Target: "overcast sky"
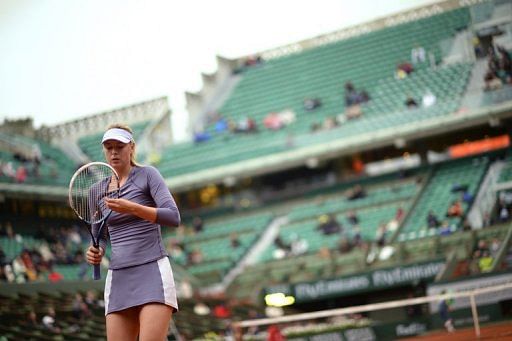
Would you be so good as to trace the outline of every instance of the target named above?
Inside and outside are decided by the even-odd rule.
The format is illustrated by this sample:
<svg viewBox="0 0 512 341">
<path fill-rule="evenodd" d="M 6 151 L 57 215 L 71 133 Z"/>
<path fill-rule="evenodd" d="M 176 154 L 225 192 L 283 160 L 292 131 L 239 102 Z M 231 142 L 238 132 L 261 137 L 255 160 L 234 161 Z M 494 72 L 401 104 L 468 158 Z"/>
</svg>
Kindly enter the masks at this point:
<svg viewBox="0 0 512 341">
<path fill-rule="evenodd" d="M 215 55 L 233 58 L 298 41 L 411 8 L 435 2 L 437 0 L 304 0 L 258 0 L 254 1 L 218 0 L 214 1 L 180 0 L 0 0 L 0 122 L 5 118 L 33 117 L 36 126 L 51 125 L 165 95 L 169 96 L 170 105 L 173 111 L 174 134 L 181 140 L 184 136 L 186 117 L 184 91 L 198 91 L 201 87 L 201 72 L 213 72 L 216 68 Z"/>
</svg>

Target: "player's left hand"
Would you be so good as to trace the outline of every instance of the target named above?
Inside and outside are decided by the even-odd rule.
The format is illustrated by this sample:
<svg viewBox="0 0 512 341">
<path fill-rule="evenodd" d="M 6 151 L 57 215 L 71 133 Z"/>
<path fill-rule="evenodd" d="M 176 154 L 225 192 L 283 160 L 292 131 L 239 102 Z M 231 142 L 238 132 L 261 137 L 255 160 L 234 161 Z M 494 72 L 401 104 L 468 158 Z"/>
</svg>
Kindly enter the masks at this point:
<svg viewBox="0 0 512 341">
<path fill-rule="evenodd" d="M 115 212 L 133 214 L 135 211 L 137 204 L 128 200 L 124 199 L 119 199 L 105 198 L 105 202 L 108 208 Z"/>
</svg>

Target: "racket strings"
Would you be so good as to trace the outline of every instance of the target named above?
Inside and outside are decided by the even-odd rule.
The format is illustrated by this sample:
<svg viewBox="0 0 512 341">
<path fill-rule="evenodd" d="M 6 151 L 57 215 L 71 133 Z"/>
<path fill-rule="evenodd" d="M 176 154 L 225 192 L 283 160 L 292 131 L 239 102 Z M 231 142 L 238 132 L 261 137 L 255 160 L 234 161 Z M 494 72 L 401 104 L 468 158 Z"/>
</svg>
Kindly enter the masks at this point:
<svg viewBox="0 0 512 341">
<path fill-rule="evenodd" d="M 92 224 L 99 222 L 103 219 L 108 210 L 105 202 L 105 198 L 118 198 L 119 182 L 117 178 L 109 167 L 105 165 L 96 165 L 86 167 L 76 174 L 70 188 L 71 205 L 78 215 L 84 220 Z"/>
</svg>

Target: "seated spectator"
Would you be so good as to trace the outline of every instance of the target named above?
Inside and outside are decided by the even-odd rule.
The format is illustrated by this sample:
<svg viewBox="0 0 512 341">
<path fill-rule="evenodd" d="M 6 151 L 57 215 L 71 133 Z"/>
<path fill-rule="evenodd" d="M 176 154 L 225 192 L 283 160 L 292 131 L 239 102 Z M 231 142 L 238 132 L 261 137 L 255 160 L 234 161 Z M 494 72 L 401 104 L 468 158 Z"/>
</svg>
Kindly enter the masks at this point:
<svg viewBox="0 0 512 341">
<path fill-rule="evenodd" d="M 262 57 L 259 55 L 254 55 L 247 57 L 246 60 L 245 59 L 244 64 L 245 67 L 249 67 L 259 65 L 262 63 Z"/>
<path fill-rule="evenodd" d="M 353 230 L 353 237 L 352 246 L 357 247 L 361 247 L 363 246 L 363 242 L 361 232 L 359 227 L 357 225 Z"/>
<path fill-rule="evenodd" d="M 48 280 L 53 283 L 59 282 L 64 279 L 64 276 L 62 274 L 55 270 L 54 269 L 53 265 L 50 263 L 49 265 L 49 269 Z"/>
<path fill-rule="evenodd" d="M 429 90 L 427 90 L 427 92 L 423 95 L 422 100 L 422 106 L 426 108 L 431 106 L 435 104 L 437 99 L 435 95 Z"/>
<path fill-rule="evenodd" d="M 305 100 L 304 98 L 303 105 L 304 109 L 309 112 L 321 107 L 322 103 L 320 99 L 318 98 L 306 98 Z"/>
<path fill-rule="evenodd" d="M 290 246 L 291 250 L 291 254 L 296 256 L 299 255 L 303 254 L 307 252 L 309 247 L 307 240 L 294 233 L 294 234 L 291 235 L 291 244 Z"/>
<path fill-rule="evenodd" d="M 275 112 L 271 112 L 264 118 L 263 123 L 266 128 L 270 130 L 280 130 L 284 125 L 279 115 Z"/>
<path fill-rule="evenodd" d="M 416 45 L 411 51 L 411 60 L 413 64 L 422 63 L 426 61 L 426 54 L 425 50 L 422 46 L 418 45 Z"/>
<path fill-rule="evenodd" d="M 188 258 L 187 261 L 189 265 L 195 265 L 201 263 L 203 260 L 203 256 L 202 252 L 198 249 L 194 249 L 193 251 L 188 254 Z"/>
<path fill-rule="evenodd" d="M 274 250 L 273 257 L 276 259 L 281 259 L 287 256 L 291 251 L 291 245 L 287 243 L 282 239 L 280 235 L 277 235 L 274 240 L 274 246 L 277 248 Z"/>
<path fill-rule="evenodd" d="M 205 142 L 211 139 L 211 137 L 209 133 L 201 130 L 194 132 L 194 142 L 196 143 L 200 143 Z"/>
<path fill-rule="evenodd" d="M 56 320 L 56 315 L 55 310 L 53 307 L 49 307 L 46 314 L 42 319 L 42 323 L 45 328 L 54 333 L 60 333 L 61 330 L 59 326 L 57 325 Z"/>
<path fill-rule="evenodd" d="M 17 168 L 15 178 L 17 183 L 23 183 L 26 181 L 27 175 L 27 171 L 25 167 L 21 165 Z"/>
<path fill-rule="evenodd" d="M 247 133 L 256 132 L 257 128 L 256 124 L 254 120 L 248 117 L 244 117 L 240 119 L 236 125 L 235 130 L 235 132 L 240 133 Z"/>
<path fill-rule="evenodd" d="M 221 133 L 230 129 L 229 128 L 228 120 L 223 117 L 221 117 L 216 121 L 215 126 L 215 130 L 217 133 Z"/>
<path fill-rule="evenodd" d="M 192 226 L 195 233 L 199 233 L 203 230 L 204 224 L 202 218 L 198 216 L 195 216 L 192 222 Z"/>
<path fill-rule="evenodd" d="M 330 130 L 338 126 L 336 119 L 331 117 L 327 117 L 324 122 L 322 128 L 325 130 Z"/>
<path fill-rule="evenodd" d="M 353 187 L 345 192 L 345 198 L 348 200 L 355 200 L 360 199 L 366 197 L 366 192 L 361 185 L 358 184 Z"/>
<path fill-rule="evenodd" d="M 502 81 L 498 76 L 496 72 L 491 70 L 488 70 L 485 75 L 484 78 L 485 85 L 484 86 L 484 90 L 487 91 L 491 91 L 499 89 L 502 87 Z"/>
<path fill-rule="evenodd" d="M 439 230 L 439 235 L 444 236 L 446 236 L 452 234 L 452 230 L 448 222 L 447 221 L 443 221 Z"/>
<path fill-rule="evenodd" d="M 360 103 L 360 96 L 351 82 L 347 82 L 346 84 L 345 82 L 345 107 L 349 107 Z"/>
<path fill-rule="evenodd" d="M 359 118 L 363 113 L 361 106 L 358 104 L 354 105 L 353 105 L 347 108 L 344 117 L 345 115 L 345 120 L 351 120 L 349 119 Z"/>
<path fill-rule="evenodd" d="M 347 214 L 346 217 L 347 221 L 352 225 L 358 225 L 359 223 L 359 219 L 355 211 L 354 210 L 350 210 Z"/>
<path fill-rule="evenodd" d="M 453 193 L 461 192 L 465 192 L 468 191 L 469 187 L 469 185 L 467 184 L 462 184 L 456 183 L 454 184 L 453 184 L 450 191 Z"/>
<path fill-rule="evenodd" d="M 398 65 L 397 64 L 396 72 L 396 76 L 394 76 L 398 79 L 404 79 L 414 71 L 414 68 L 412 64 L 408 62 L 404 62 Z"/>
<path fill-rule="evenodd" d="M 479 255 L 481 255 L 485 252 L 488 252 L 489 250 L 488 245 L 487 247 L 487 242 L 484 240 L 479 240 L 475 249 L 475 251 L 478 251 L 479 253 Z"/>
<path fill-rule="evenodd" d="M 362 90 L 360 94 L 360 103 L 365 103 L 370 101 L 371 100 L 370 96 L 366 90 Z"/>
<path fill-rule="evenodd" d="M 285 126 L 294 123 L 296 120 L 296 115 L 294 111 L 290 109 L 286 109 L 278 113 L 278 115 L 282 124 Z"/>
<path fill-rule="evenodd" d="M 456 200 L 454 201 L 453 201 L 447 212 L 446 216 L 449 217 L 460 217 L 463 215 L 463 211 L 462 207 L 461 202 L 460 200 Z"/>
<path fill-rule="evenodd" d="M 501 242 L 496 238 L 493 238 L 492 242 L 490 246 L 489 250 L 491 257 L 496 258 L 498 254 L 499 250 L 501 246 Z"/>
<path fill-rule="evenodd" d="M 394 219 L 399 222 L 401 222 L 405 215 L 404 209 L 402 207 L 398 207 L 395 213 L 395 215 Z"/>
<path fill-rule="evenodd" d="M 313 122 L 310 126 L 310 132 L 314 133 L 319 131 L 323 129 L 322 128 L 321 125 L 317 122 Z"/>
<path fill-rule="evenodd" d="M 469 205 L 473 202 L 474 197 L 473 196 L 470 192 L 466 190 L 461 194 L 461 198 L 462 202 L 463 202 Z"/>
<path fill-rule="evenodd" d="M 492 270 L 493 259 L 490 255 L 488 251 L 484 251 L 478 262 L 478 267 L 479 265 L 480 272 L 485 273 L 483 272 L 488 272 Z"/>
<path fill-rule="evenodd" d="M 376 238 L 377 244 L 379 247 L 383 247 L 386 243 L 386 237 L 387 231 L 386 224 L 382 223 L 381 223 L 378 228 L 376 234 Z"/>
<path fill-rule="evenodd" d="M 427 226 L 430 228 L 437 228 L 440 224 L 439 220 L 432 210 L 430 210 L 427 217 Z"/>
<path fill-rule="evenodd" d="M 405 102 L 405 106 L 409 109 L 413 109 L 418 107 L 418 105 L 415 99 L 410 96 L 408 96 Z"/>
<path fill-rule="evenodd" d="M 337 234 L 341 232 L 342 230 L 342 226 L 337 220 L 334 214 L 329 214 L 331 215 L 323 215 L 318 218 L 319 223 L 317 226 L 317 230 L 320 230 L 324 235 Z"/>
<path fill-rule="evenodd" d="M 237 234 L 235 233 L 231 233 L 230 238 L 230 244 L 233 249 L 235 249 L 242 245 L 239 239 Z"/>
<path fill-rule="evenodd" d="M 338 251 L 342 254 L 350 252 L 352 248 L 352 246 L 350 242 L 347 238 L 348 237 L 341 237 L 338 244 Z"/>
</svg>

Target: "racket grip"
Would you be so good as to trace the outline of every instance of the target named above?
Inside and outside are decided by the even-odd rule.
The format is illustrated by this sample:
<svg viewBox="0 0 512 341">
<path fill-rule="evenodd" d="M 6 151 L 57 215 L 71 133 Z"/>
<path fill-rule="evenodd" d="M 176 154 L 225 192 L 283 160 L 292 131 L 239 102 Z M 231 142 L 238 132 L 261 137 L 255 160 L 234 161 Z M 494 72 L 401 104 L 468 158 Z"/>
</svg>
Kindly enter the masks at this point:
<svg viewBox="0 0 512 341">
<path fill-rule="evenodd" d="M 101 279 L 100 269 L 100 265 L 98 264 L 99 265 L 94 265 L 93 274 L 93 278 L 94 280 L 98 280 Z"/>
</svg>

